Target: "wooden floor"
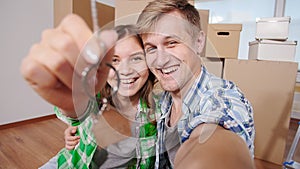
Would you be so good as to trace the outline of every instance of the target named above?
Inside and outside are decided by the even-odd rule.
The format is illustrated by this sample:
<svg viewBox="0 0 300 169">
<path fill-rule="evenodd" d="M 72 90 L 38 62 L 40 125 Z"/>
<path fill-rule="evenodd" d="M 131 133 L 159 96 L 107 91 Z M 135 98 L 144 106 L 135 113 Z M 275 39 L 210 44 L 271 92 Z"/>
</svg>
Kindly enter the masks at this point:
<svg viewBox="0 0 300 169">
<path fill-rule="evenodd" d="M 60 149 L 64 147 L 64 138 L 63 134 L 64 130 L 67 126 L 62 122 L 53 116 L 47 118 L 36 120 L 31 121 L 24 123 L 14 125 L 0 126 L 0 169 L 35 169 L 37 168 L 46 162 L 57 153 Z M 282 166 L 277 165 L 259 160 L 255 159 L 256 169 L 282 169 Z M 294 136 L 298 127 L 297 120 L 291 120 L 287 146 L 287 151 L 291 145 Z M 295 157 L 293 158 L 297 161 L 300 161 L 300 146 L 298 146 Z"/>
<path fill-rule="evenodd" d="M 33 122 L 29 124 L 23 124 L 11 127 L 11 128 L 4 127 L 4 129 L 0 129 L 0 169 L 36 169 L 40 166 L 46 162 L 53 156 L 62 148 L 64 147 L 64 129 L 68 126 L 56 118 L 51 118 L 49 119 L 44 119 L 41 121 Z"/>
</svg>

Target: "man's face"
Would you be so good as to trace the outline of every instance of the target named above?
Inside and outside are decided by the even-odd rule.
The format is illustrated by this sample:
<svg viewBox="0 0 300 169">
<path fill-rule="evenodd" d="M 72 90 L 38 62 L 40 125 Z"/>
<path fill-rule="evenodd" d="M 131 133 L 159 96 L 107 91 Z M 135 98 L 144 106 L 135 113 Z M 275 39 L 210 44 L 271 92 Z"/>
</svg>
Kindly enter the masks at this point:
<svg viewBox="0 0 300 169">
<path fill-rule="evenodd" d="M 183 19 L 178 12 L 172 12 L 161 17 L 155 25 L 154 29 L 150 32 L 144 35 L 143 36 L 143 41 L 145 45 L 146 57 L 147 64 L 150 69 L 160 82 L 164 90 L 172 92 L 184 92 L 188 89 L 190 84 L 194 81 L 193 77 L 198 75 L 201 70 L 200 66 L 201 62 L 197 52 L 201 52 L 202 48 L 201 45 L 199 49 L 199 38 L 193 36 L 187 28 L 189 26 L 187 21 Z"/>
</svg>

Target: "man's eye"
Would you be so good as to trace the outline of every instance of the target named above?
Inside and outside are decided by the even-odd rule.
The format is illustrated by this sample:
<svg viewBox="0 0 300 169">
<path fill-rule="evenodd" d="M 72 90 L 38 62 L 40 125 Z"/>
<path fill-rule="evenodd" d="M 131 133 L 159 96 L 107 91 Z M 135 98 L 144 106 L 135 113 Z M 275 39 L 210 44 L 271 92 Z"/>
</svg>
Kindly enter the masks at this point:
<svg viewBox="0 0 300 169">
<path fill-rule="evenodd" d="M 151 54 L 155 52 L 156 48 L 154 47 L 147 47 L 149 48 L 145 48 L 147 49 L 145 50 L 147 54 Z"/>
<path fill-rule="evenodd" d="M 170 47 L 172 47 L 176 45 L 177 44 L 179 43 L 176 41 L 170 41 L 166 44 Z"/>
</svg>

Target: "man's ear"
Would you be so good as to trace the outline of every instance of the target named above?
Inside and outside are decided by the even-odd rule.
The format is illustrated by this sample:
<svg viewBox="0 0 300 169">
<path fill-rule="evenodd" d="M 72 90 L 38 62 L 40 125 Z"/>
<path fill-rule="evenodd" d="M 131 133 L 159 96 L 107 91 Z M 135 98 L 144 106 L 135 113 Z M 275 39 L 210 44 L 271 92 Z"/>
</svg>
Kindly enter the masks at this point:
<svg viewBox="0 0 300 169">
<path fill-rule="evenodd" d="M 200 31 L 200 32 L 197 39 L 196 40 L 196 51 L 199 56 L 202 52 L 204 48 L 206 41 L 206 36 L 204 32 L 202 31 Z"/>
</svg>

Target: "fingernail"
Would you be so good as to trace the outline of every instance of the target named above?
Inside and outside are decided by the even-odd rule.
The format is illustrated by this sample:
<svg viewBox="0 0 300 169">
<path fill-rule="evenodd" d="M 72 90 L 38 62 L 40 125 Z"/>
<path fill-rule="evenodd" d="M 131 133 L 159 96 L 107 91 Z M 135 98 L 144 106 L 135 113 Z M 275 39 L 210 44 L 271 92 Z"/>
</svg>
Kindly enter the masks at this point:
<svg viewBox="0 0 300 169">
<path fill-rule="evenodd" d="M 87 45 L 84 50 L 84 55 L 83 55 L 85 59 L 88 63 L 95 64 L 98 62 L 99 58 L 99 48 L 98 50 L 96 46 L 95 48 L 95 44 L 87 44 Z"/>
</svg>

